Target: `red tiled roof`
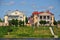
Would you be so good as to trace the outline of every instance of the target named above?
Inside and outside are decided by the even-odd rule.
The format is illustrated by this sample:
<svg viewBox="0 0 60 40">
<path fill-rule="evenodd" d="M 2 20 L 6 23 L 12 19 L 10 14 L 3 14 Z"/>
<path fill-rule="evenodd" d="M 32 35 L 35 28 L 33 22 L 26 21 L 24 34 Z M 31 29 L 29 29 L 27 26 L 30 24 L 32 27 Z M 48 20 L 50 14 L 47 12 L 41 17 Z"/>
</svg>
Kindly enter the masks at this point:
<svg viewBox="0 0 60 40">
<path fill-rule="evenodd" d="M 41 12 L 35 11 L 31 14 L 36 15 L 41 14 L 45 12 Z M 55 15 L 51 13 L 52 12 L 46 11 L 46 13 L 48 13 L 52 15 Z"/>
<path fill-rule="evenodd" d="M 31 14 L 36 15 L 40 13 L 37 11 L 35 11 Z"/>
</svg>

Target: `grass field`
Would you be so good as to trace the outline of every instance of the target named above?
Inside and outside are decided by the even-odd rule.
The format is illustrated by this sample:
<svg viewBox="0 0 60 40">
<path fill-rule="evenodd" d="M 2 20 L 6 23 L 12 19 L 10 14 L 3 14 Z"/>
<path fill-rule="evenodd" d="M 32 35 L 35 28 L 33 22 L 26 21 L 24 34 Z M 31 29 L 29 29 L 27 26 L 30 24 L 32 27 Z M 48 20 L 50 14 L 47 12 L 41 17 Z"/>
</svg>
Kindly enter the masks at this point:
<svg viewBox="0 0 60 40">
<path fill-rule="evenodd" d="M 6 27 L 0 27 L 0 38 L 53 38 L 53 37 L 49 29 L 49 27 L 36 27 L 38 28 L 34 27 L 25 27 L 27 26 L 23 27 L 17 27 L 10 26 Z M 53 30 L 54 28 L 54 33 L 58 35 L 59 35 L 59 38 L 60 36 L 60 34 L 59 34 L 60 32 L 58 34 L 58 32 L 60 29 L 58 31 L 57 28 L 54 27 Z M 11 29 L 10 33 L 8 30 L 10 30 Z"/>
</svg>

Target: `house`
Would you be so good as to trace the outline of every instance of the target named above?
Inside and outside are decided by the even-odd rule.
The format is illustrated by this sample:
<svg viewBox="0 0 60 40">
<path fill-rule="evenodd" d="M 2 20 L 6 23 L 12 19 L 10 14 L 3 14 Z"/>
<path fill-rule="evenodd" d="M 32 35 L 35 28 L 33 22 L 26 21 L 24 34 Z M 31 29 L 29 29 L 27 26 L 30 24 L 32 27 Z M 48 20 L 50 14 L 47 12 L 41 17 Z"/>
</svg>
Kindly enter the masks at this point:
<svg viewBox="0 0 60 40">
<path fill-rule="evenodd" d="M 28 17 L 28 24 L 27 22 L 28 25 L 26 26 L 32 26 L 34 24 L 32 15 L 31 17 Z"/>
<path fill-rule="evenodd" d="M 34 22 L 34 24 L 40 25 L 39 21 L 41 21 L 42 20 L 47 22 L 46 25 L 52 25 L 53 27 L 54 23 L 54 14 L 53 14 L 48 10 L 44 12 L 42 12 L 34 11 L 32 14 Z"/>
<path fill-rule="evenodd" d="M 7 21 L 14 19 L 20 20 L 25 22 L 25 17 L 26 17 L 23 12 L 18 10 L 12 11 L 9 10 L 4 17 L 5 23 L 8 24 L 9 22 Z"/>
</svg>

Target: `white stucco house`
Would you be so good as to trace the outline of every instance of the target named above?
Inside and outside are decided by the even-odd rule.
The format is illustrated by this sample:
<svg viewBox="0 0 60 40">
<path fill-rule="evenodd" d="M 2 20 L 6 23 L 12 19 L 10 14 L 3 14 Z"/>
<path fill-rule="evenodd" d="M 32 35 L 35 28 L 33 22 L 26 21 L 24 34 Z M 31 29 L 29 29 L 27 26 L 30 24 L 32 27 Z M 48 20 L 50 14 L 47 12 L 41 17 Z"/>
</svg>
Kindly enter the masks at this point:
<svg viewBox="0 0 60 40">
<path fill-rule="evenodd" d="M 26 17 L 22 11 L 16 10 L 12 11 L 8 10 L 10 11 L 7 11 L 5 16 L 4 17 L 5 23 L 8 25 L 9 22 L 8 21 L 13 19 L 22 20 L 20 21 L 25 21 L 25 17 Z"/>
<path fill-rule="evenodd" d="M 42 20 L 47 22 L 46 25 L 50 25 L 50 23 L 53 27 L 54 23 L 54 14 L 53 14 L 48 10 L 44 12 L 40 12 L 36 11 L 32 13 L 33 18 L 34 22 L 35 25 L 37 23 L 39 25 L 41 24 L 38 22 Z"/>
</svg>

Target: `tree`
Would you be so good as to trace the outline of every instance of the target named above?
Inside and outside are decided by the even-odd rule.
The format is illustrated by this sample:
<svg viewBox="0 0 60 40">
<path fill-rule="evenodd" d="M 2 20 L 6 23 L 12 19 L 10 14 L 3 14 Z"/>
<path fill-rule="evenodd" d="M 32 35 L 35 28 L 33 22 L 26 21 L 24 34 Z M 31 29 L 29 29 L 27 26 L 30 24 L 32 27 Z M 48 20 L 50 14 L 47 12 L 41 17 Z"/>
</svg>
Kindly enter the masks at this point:
<svg viewBox="0 0 60 40">
<path fill-rule="evenodd" d="M 14 25 L 15 21 L 14 19 L 10 20 L 9 19 L 9 24 L 12 25 Z"/>
<path fill-rule="evenodd" d="M 57 23 L 60 24 L 60 20 L 58 20 Z"/>
<path fill-rule="evenodd" d="M 42 24 L 45 25 L 46 23 L 47 22 L 42 20 L 39 22 L 42 26 Z"/>
<path fill-rule="evenodd" d="M 16 19 L 17 20 L 13 19 L 11 20 L 9 20 L 9 24 L 12 25 L 13 25 L 17 26 L 18 24 L 18 20 Z"/>
<path fill-rule="evenodd" d="M 26 25 L 28 22 L 28 18 L 26 16 L 25 21 Z"/>
<path fill-rule="evenodd" d="M 3 22 L 1 18 L 0 17 L 0 22 Z"/>
<path fill-rule="evenodd" d="M 14 25 L 15 21 L 13 18 L 11 21 L 12 25 Z"/>
<path fill-rule="evenodd" d="M 54 25 L 57 25 L 57 23 L 55 19 L 54 21 Z"/>
<path fill-rule="evenodd" d="M 17 26 L 18 26 L 18 20 L 16 18 L 14 25 Z"/>
<path fill-rule="evenodd" d="M 46 21 L 43 21 L 44 26 L 46 23 Z"/>
<path fill-rule="evenodd" d="M 24 21 L 21 21 L 20 19 L 19 24 L 20 26 L 24 26 Z"/>
<path fill-rule="evenodd" d="M 11 20 L 8 20 L 10 27 L 11 25 Z"/>
</svg>

